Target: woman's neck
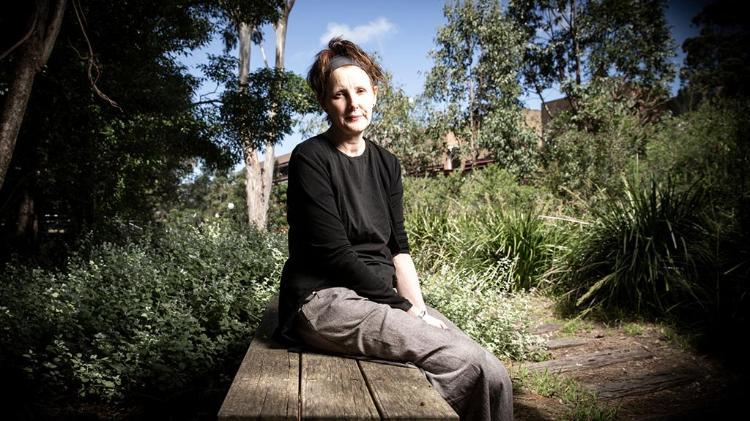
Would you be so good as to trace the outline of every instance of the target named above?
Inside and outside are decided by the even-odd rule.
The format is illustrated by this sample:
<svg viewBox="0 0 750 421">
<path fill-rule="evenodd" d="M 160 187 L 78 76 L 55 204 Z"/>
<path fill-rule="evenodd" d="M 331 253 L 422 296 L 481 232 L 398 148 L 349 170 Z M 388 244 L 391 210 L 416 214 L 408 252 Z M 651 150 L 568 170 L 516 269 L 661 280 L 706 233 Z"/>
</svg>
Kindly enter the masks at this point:
<svg viewBox="0 0 750 421">
<path fill-rule="evenodd" d="M 337 149 L 348 156 L 359 156 L 365 151 L 365 142 L 362 133 L 354 137 L 347 136 L 331 128 L 326 133 L 327 137 L 332 141 Z"/>
</svg>

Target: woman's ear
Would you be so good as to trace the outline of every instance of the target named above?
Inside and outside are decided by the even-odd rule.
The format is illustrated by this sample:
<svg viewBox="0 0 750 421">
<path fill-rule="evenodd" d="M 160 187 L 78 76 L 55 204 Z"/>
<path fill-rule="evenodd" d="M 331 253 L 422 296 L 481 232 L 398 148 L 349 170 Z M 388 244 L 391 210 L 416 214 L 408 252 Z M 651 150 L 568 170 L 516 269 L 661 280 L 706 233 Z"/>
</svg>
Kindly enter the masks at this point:
<svg viewBox="0 0 750 421">
<path fill-rule="evenodd" d="M 373 104 L 374 106 L 377 101 L 378 87 L 379 86 L 375 85 L 373 87 L 373 92 L 374 100 Z"/>
</svg>

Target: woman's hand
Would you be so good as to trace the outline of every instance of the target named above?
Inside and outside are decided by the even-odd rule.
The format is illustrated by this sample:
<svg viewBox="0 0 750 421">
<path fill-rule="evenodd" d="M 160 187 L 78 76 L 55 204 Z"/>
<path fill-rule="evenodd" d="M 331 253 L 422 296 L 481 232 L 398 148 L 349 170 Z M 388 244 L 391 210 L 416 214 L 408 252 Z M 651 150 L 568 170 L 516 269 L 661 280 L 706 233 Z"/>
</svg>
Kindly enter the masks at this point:
<svg viewBox="0 0 750 421">
<path fill-rule="evenodd" d="M 440 320 L 428 314 L 426 314 L 423 318 L 424 322 L 432 326 L 443 329 L 448 329 L 448 327 Z"/>
<path fill-rule="evenodd" d="M 420 309 L 416 306 L 413 306 L 409 309 L 408 313 L 415 317 L 421 318 L 426 324 L 442 329 L 447 329 L 447 326 L 440 320 L 428 314 L 425 309 Z"/>
</svg>

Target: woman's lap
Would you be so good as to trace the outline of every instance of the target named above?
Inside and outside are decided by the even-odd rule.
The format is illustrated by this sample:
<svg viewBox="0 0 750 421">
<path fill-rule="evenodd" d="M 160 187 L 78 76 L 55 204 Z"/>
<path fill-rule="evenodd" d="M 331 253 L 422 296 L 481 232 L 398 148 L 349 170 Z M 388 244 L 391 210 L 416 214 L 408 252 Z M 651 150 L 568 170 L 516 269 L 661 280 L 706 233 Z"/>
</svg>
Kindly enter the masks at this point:
<svg viewBox="0 0 750 421">
<path fill-rule="evenodd" d="M 490 353 L 476 343 L 441 314 L 432 308 L 427 311 L 447 323 L 450 329 L 442 329 L 431 326 L 399 309 L 393 309 L 386 305 L 373 302 L 346 288 L 330 288 L 313 293 L 298 314 L 297 333 L 308 345 L 329 352 L 370 357 L 395 361 L 412 363 L 424 370 L 429 380 L 454 408 L 463 408 L 476 392 L 477 379 L 489 377 L 489 383 L 502 383 L 503 387 L 509 387 L 509 378 L 503 365 Z"/>
<path fill-rule="evenodd" d="M 427 352 L 431 352 L 434 347 L 448 348 L 460 345 L 464 347 L 480 347 L 435 309 L 429 309 L 429 313 L 445 321 L 450 328 L 445 330 L 431 326 L 399 309 L 393 309 L 386 305 L 373 302 L 358 295 L 348 288 L 330 288 L 314 292 L 298 314 L 297 331 L 309 345 L 331 352 L 365 356 L 419 364 L 418 356 Z"/>
</svg>

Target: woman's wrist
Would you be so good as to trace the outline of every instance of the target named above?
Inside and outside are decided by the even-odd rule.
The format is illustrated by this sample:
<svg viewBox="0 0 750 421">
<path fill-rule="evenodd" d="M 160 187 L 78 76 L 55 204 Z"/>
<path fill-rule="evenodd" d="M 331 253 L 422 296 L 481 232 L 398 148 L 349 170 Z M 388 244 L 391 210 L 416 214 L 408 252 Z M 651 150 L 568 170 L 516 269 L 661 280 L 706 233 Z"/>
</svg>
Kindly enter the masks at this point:
<svg viewBox="0 0 750 421">
<path fill-rule="evenodd" d="M 414 316 L 419 318 L 422 319 L 427 315 L 426 310 L 426 308 L 416 307 L 418 306 L 411 306 L 410 311 Z"/>
</svg>

